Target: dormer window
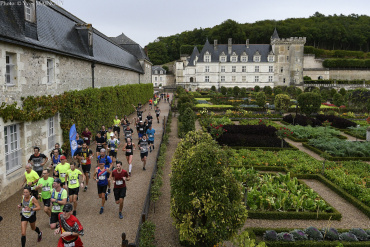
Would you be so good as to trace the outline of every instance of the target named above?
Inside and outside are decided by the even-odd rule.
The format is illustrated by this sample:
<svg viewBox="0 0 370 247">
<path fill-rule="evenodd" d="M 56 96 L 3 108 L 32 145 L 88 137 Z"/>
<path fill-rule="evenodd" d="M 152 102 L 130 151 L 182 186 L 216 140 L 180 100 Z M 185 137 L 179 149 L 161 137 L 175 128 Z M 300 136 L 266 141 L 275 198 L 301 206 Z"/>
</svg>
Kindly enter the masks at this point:
<svg viewBox="0 0 370 247">
<path fill-rule="evenodd" d="M 210 62 L 211 58 L 211 56 L 209 55 L 205 55 L 204 60 L 206 62 Z"/>
<path fill-rule="evenodd" d="M 24 1 L 24 8 L 25 20 L 29 22 L 35 22 L 35 0 L 30 0 L 32 1 Z"/>
<path fill-rule="evenodd" d="M 247 62 L 248 59 L 247 56 L 241 56 L 241 61 L 243 62 Z"/>
<path fill-rule="evenodd" d="M 90 29 L 88 32 L 88 42 L 90 47 L 94 46 L 93 45 L 93 33 Z"/>
<path fill-rule="evenodd" d="M 269 55 L 268 58 L 268 62 L 274 62 L 274 56 L 273 55 Z"/>
<path fill-rule="evenodd" d="M 237 62 L 237 57 L 236 56 L 232 56 L 232 59 L 231 57 L 232 62 Z"/>
<path fill-rule="evenodd" d="M 160 74 L 163 74 L 163 71 L 161 69 Z"/>
<path fill-rule="evenodd" d="M 260 62 L 261 60 L 261 56 L 259 52 L 258 51 L 254 54 L 253 61 L 256 62 Z"/>
<path fill-rule="evenodd" d="M 221 62 L 226 62 L 226 56 L 221 56 L 220 59 Z"/>
<path fill-rule="evenodd" d="M 159 71 L 155 70 L 155 74 L 158 74 L 158 72 Z"/>
</svg>

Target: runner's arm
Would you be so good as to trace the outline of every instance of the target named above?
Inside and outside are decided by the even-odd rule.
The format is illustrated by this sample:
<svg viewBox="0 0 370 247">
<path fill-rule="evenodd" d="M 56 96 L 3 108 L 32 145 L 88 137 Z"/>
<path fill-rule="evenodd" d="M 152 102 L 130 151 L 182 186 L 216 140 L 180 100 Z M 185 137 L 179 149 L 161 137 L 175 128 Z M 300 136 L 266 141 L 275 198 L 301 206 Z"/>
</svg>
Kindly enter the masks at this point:
<svg viewBox="0 0 370 247">
<path fill-rule="evenodd" d="M 122 151 L 126 151 L 127 143 L 125 143 L 122 149 Z"/>
<path fill-rule="evenodd" d="M 67 198 L 65 198 L 60 201 L 56 201 L 57 203 L 61 205 L 65 205 L 67 202 Z"/>
<path fill-rule="evenodd" d="M 33 211 L 37 211 L 41 209 L 39 202 L 34 196 L 32 200 L 32 201 L 35 206 L 36 207 L 31 210 Z"/>
<path fill-rule="evenodd" d="M 48 160 L 48 157 L 45 156 L 44 161 L 45 162 L 40 165 L 44 166 Z"/>
</svg>

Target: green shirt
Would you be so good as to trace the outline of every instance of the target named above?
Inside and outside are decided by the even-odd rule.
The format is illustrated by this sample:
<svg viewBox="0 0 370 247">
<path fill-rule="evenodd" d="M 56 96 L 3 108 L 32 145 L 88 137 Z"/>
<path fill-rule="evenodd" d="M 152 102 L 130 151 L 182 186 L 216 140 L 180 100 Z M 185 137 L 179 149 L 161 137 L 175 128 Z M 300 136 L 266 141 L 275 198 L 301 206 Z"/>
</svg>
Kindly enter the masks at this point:
<svg viewBox="0 0 370 247">
<path fill-rule="evenodd" d="M 48 177 L 48 179 L 46 180 L 43 178 L 39 179 L 37 186 L 42 185 L 41 189 L 42 189 L 41 195 L 42 199 L 50 199 L 51 197 L 51 191 L 52 193 L 54 179 L 52 177 Z"/>
<path fill-rule="evenodd" d="M 67 172 L 68 180 L 68 187 L 72 189 L 80 187 L 79 186 L 79 175 L 82 175 L 82 172 L 76 168 L 73 172 L 70 168 Z"/>
<path fill-rule="evenodd" d="M 27 173 L 27 170 L 25 173 L 25 177 L 27 181 L 27 186 L 29 182 L 32 182 L 33 183 L 32 186 L 32 190 L 34 190 L 34 184 L 37 179 L 39 179 L 39 175 L 33 170 L 31 170 L 30 173 Z"/>
<path fill-rule="evenodd" d="M 115 126 L 118 127 L 121 121 L 122 120 L 116 119 L 113 120 Z"/>
<path fill-rule="evenodd" d="M 65 179 L 67 171 L 70 170 L 70 165 L 69 163 L 65 163 L 63 166 L 60 162 L 56 167 L 55 170 L 59 172 L 59 177 L 64 184 L 65 180 Z"/>
<path fill-rule="evenodd" d="M 63 210 L 64 205 L 61 205 L 55 202 L 53 203 L 52 204 L 52 208 L 51 212 L 55 213 L 60 212 L 64 211 Z M 67 190 L 66 190 L 62 188 L 61 195 L 59 199 L 60 201 L 67 198 Z M 53 190 L 51 197 L 51 198 L 56 199 L 58 199 L 60 192 L 58 192 L 55 190 Z M 53 195 L 54 192 L 54 197 Z"/>
</svg>

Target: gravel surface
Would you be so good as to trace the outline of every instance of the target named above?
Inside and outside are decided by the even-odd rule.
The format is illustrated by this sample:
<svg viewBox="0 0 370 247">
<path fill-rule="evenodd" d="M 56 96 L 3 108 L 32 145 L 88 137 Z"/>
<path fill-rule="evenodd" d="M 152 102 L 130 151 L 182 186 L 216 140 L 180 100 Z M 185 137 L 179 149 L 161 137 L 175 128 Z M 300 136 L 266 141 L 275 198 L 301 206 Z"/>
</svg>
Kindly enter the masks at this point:
<svg viewBox="0 0 370 247">
<path fill-rule="evenodd" d="M 156 240 L 156 245 L 159 247 L 177 247 L 181 246 L 179 243 L 179 237 L 178 230 L 174 227 L 172 219 L 170 213 L 170 201 L 171 197 L 170 192 L 170 184 L 171 164 L 172 158 L 175 152 L 177 146 L 180 141 L 177 135 L 177 118 L 172 118 L 171 128 L 171 132 L 169 136 L 169 143 L 167 147 L 166 160 L 166 164 L 163 170 L 163 184 L 161 188 L 162 194 L 158 200 L 155 205 L 155 212 L 154 212 L 152 203 L 149 213 L 149 220 L 156 224 L 156 229 L 155 236 Z"/>
<path fill-rule="evenodd" d="M 89 186 L 87 192 L 80 192 L 77 211 L 77 216 L 84 228 L 85 234 L 82 238 L 84 245 L 90 247 L 121 246 L 121 233 L 125 232 L 130 243 L 134 241 L 144 202 L 154 165 L 156 152 L 148 153 L 147 170 L 143 172 L 139 151 L 134 151 L 132 175 L 131 179 L 127 183 L 127 195 L 124 203 L 123 214 L 124 218 L 122 220 L 118 218 L 118 205 L 114 204 L 113 185 L 112 186 L 112 192 L 109 196 L 104 208 L 104 212 L 101 216 L 99 213 L 101 201 L 98 197 L 97 192 L 96 182 L 90 179 Z M 20 225 L 20 218 L 17 206 L 21 200 L 21 194 L 21 190 L 0 204 L 0 215 L 5 218 L 0 224 L 0 240 L 1 246 L 20 246 L 20 238 L 21 234 Z M 58 241 L 59 237 L 54 235 L 48 224 L 49 220 L 46 214 L 41 209 L 37 214 L 37 219 L 36 224 L 43 233 L 43 240 L 37 244 L 37 234 L 31 230 L 29 224 L 27 230 L 27 241 L 26 246 L 56 246 Z M 168 115 L 169 104 L 162 102 L 158 105 L 161 110 L 160 125 L 153 119 L 153 127 L 156 131 L 155 151 L 159 150 L 158 149 L 163 129 L 163 117 Z M 123 144 L 121 144 L 118 153 L 118 160 L 123 161 L 123 168 L 128 171 L 128 165 L 123 151 L 121 151 Z M 149 111 L 148 105 L 144 105 L 144 110 L 143 117 L 146 117 Z M 137 145 L 138 139 L 135 127 L 133 142 Z M 95 144 L 89 148 L 95 153 Z M 96 163 L 94 158 L 92 166 L 92 172 Z M 135 113 L 129 116 L 130 120 L 137 114 Z M 153 118 L 155 118 L 154 109 L 151 111 Z M 121 140 L 124 140 L 122 134 L 121 129 Z"/>
</svg>

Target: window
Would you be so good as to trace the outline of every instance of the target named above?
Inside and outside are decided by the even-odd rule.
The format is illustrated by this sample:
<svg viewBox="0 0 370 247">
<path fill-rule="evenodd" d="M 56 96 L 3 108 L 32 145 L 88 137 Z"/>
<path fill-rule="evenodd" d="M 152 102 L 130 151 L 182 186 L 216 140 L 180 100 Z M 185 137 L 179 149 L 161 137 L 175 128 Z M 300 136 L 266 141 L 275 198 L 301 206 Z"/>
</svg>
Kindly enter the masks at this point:
<svg viewBox="0 0 370 247">
<path fill-rule="evenodd" d="M 232 82 L 235 82 L 236 80 L 236 76 L 232 76 Z"/>
<path fill-rule="evenodd" d="M 273 72 L 273 66 L 269 66 L 269 72 Z"/>
<path fill-rule="evenodd" d="M 209 72 L 210 70 L 209 66 L 205 66 L 205 72 Z"/>
<path fill-rule="evenodd" d="M 204 58 L 205 62 L 210 62 L 210 57 L 211 56 L 207 55 L 204 57 L 205 59 Z"/>
<path fill-rule="evenodd" d="M 163 71 L 161 69 L 160 74 L 163 74 Z"/>
<path fill-rule="evenodd" d="M 21 168 L 22 164 L 21 163 L 21 157 L 20 140 L 19 125 L 17 124 L 15 125 L 5 126 L 4 129 L 4 136 L 6 167 L 6 173 L 8 174 L 19 168 Z"/>
<path fill-rule="evenodd" d="M 242 66 L 242 72 L 246 72 L 246 66 Z"/>
<path fill-rule="evenodd" d="M 283 77 L 283 83 L 287 82 L 286 81 L 285 77 L 284 79 Z"/>
<path fill-rule="evenodd" d="M 259 82 L 259 76 L 255 76 L 255 82 Z"/>
<path fill-rule="evenodd" d="M 48 148 L 49 150 L 54 148 L 54 146 L 56 142 L 55 137 L 56 137 L 55 133 L 54 124 L 54 117 L 52 117 L 48 119 Z"/>
<path fill-rule="evenodd" d="M 160 77 L 160 81 L 164 80 L 163 79 L 163 77 Z"/>
<path fill-rule="evenodd" d="M 287 61 L 289 61 L 289 56 L 286 57 Z"/>
<path fill-rule="evenodd" d="M 237 62 L 237 57 L 233 56 L 235 57 L 232 57 L 232 62 Z"/>
<path fill-rule="evenodd" d="M 273 76 L 269 76 L 268 80 L 269 82 L 273 82 Z"/>
<path fill-rule="evenodd" d="M 254 59 L 255 62 L 260 62 L 260 57 L 259 56 L 255 56 Z"/>
<path fill-rule="evenodd" d="M 25 4 L 25 18 L 27 21 L 31 21 L 31 4 Z"/>
<path fill-rule="evenodd" d="M 232 66 L 232 72 L 236 72 L 236 66 Z"/>
<path fill-rule="evenodd" d="M 268 57 L 268 62 L 273 62 L 274 60 L 274 56 L 270 55 Z"/>
<path fill-rule="evenodd" d="M 246 56 L 242 56 L 241 59 L 242 62 L 247 62 L 247 57 Z"/>
<path fill-rule="evenodd" d="M 209 76 L 205 76 L 205 82 L 209 82 Z"/>
<path fill-rule="evenodd" d="M 158 74 L 158 72 L 159 71 L 155 70 L 155 74 Z"/>
<path fill-rule="evenodd" d="M 53 83 L 54 81 L 54 59 L 47 59 L 47 83 Z"/>
<path fill-rule="evenodd" d="M 221 76 L 221 82 L 225 82 L 225 76 Z"/>
<path fill-rule="evenodd" d="M 159 80 L 157 79 L 159 78 L 155 77 L 155 81 Z"/>
<path fill-rule="evenodd" d="M 255 66 L 255 72 L 259 72 L 259 66 Z"/>
<path fill-rule="evenodd" d="M 246 76 L 242 76 L 242 81 L 245 82 L 246 80 Z"/>
<path fill-rule="evenodd" d="M 14 77 L 15 79 L 15 63 L 14 65 L 15 59 L 15 54 L 10 53 L 6 53 L 6 64 L 5 79 L 5 83 L 8 84 L 15 84 Z"/>
<path fill-rule="evenodd" d="M 90 47 L 94 46 L 93 45 L 93 35 L 92 31 L 88 31 L 88 42 Z"/>
<path fill-rule="evenodd" d="M 221 72 L 225 72 L 225 66 L 221 66 Z"/>
<path fill-rule="evenodd" d="M 157 83 L 154 83 L 154 86 L 157 87 Z"/>
<path fill-rule="evenodd" d="M 226 57 L 225 56 L 221 56 L 221 62 L 226 62 Z"/>
<path fill-rule="evenodd" d="M 283 68 L 282 66 L 280 70 L 281 72 L 282 74 L 283 72 Z"/>
</svg>

